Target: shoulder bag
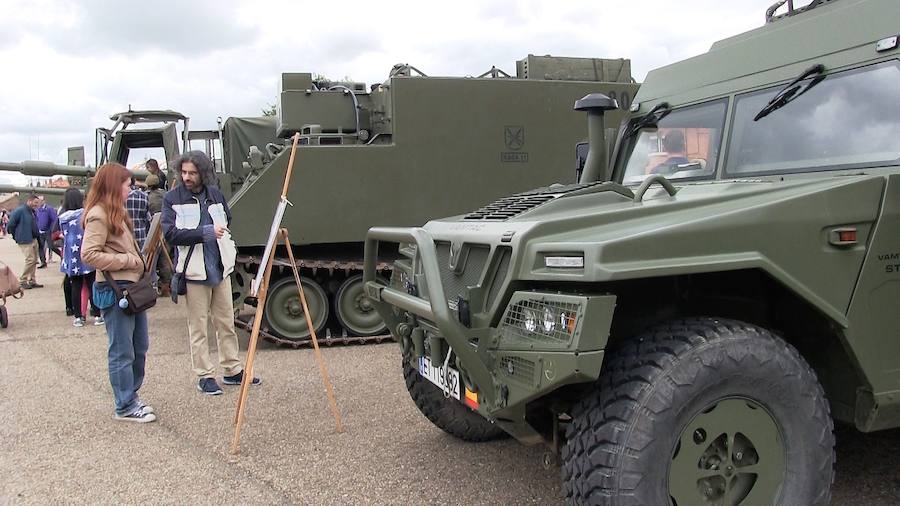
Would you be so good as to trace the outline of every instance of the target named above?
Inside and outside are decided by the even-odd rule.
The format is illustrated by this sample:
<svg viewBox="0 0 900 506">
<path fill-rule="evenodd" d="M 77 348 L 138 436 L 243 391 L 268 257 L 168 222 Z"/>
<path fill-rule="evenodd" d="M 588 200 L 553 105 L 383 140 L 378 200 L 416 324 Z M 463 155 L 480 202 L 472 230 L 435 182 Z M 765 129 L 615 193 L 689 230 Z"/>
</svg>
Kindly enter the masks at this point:
<svg viewBox="0 0 900 506">
<path fill-rule="evenodd" d="M 152 275 L 147 269 L 147 265 L 142 256 L 141 259 L 144 267 L 138 281 L 128 285 L 120 286 L 108 271 L 102 271 L 104 276 L 115 293 L 118 300 L 119 306 L 125 314 L 131 315 L 135 315 L 155 306 L 157 298 L 157 293 L 152 281 Z M 122 302 L 124 299 L 126 303 Z"/>
</svg>

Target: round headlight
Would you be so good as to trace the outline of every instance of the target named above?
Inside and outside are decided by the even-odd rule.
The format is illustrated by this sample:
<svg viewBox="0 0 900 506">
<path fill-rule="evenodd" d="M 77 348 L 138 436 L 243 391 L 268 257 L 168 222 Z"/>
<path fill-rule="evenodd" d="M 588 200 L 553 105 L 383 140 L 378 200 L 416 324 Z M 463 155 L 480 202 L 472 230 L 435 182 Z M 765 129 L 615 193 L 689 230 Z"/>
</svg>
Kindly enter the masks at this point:
<svg viewBox="0 0 900 506">
<path fill-rule="evenodd" d="M 524 314 L 524 322 L 523 320 L 524 328 L 529 332 L 535 332 L 538 327 L 537 316 L 534 311 L 526 310 Z"/>
<path fill-rule="evenodd" d="M 555 329 L 557 324 L 556 322 L 556 318 L 553 312 L 549 307 L 545 307 L 543 311 L 543 315 L 542 326 L 545 334 L 551 334 Z"/>
</svg>

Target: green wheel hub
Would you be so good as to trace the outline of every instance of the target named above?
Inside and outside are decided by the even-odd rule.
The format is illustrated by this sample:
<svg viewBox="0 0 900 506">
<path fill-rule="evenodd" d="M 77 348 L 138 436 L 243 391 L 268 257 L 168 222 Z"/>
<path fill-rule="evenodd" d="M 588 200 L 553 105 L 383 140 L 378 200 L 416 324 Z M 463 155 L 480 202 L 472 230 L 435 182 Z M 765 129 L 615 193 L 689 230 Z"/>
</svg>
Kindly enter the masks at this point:
<svg viewBox="0 0 900 506">
<path fill-rule="evenodd" d="M 757 402 L 742 398 L 726 398 L 713 403 L 695 416 L 686 426 L 675 443 L 668 478 L 669 493 L 673 504 L 679 506 L 702 505 L 774 504 L 785 476 L 785 451 L 779 426 L 769 412 Z"/>
<path fill-rule="evenodd" d="M 362 336 L 372 336 L 386 333 L 388 329 L 365 293 L 362 275 L 356 275 L 345 280 L 338 290 L 335 299 L 335 307 L 338 319 L 343 326 L 355 335 Z"/>
<path fill-rule="evenodd" d="M 310 334 L 296 284 L 294 278 L 289 276 L 281 279 L 271 286 L 267 295 L 264 314 L 270 330 L 282 338 L 300 340 L 309 338 Z M 302 276 L 301 281 L 314 328 L 318 332 L 323 328 L 327 320 L 329 311 L 327 295 L 321 286 L 313 280 Z"/>
</svg>

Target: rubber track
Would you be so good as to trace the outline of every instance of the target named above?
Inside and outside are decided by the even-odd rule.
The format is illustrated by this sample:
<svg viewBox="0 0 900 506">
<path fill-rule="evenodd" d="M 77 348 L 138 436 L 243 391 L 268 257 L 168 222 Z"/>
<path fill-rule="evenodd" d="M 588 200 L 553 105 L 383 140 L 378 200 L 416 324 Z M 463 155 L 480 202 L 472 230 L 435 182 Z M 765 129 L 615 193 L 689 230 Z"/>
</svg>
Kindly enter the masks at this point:
<svg viewBox="0 0 900 506">
<path fill-rule="evenodd" d="M 392 335 L 388 334 L 373 336 L 333 336 L 327 334 L 323 337 L 317 336 L 318 345 L 323 346 L 365 344 L 379 343 L 393 339 Z M 312 339 L 285 339 L 269 332 L 265 328 L 265 322 L 260 328 L 260 337 L 266 341 L 273 343 L 279 346 L 297 349 L 299 348 L 312 347 Z M 235 317 L 235 326 L 250 332 L 253 326 L 253 317 Z"/>
<path fill-rule="evenodd" d="M 830 452 L 831 459 L 823 458 L 818 469 L 818 479 L 830 485 L 820 487 L 813 504 L 829 504 L 831 497 L 830 486 L 834 478 L 833 424 L 824 392 L 813 371 L 793 347 L 764 329 L 738 321 L 713 318 L 691 318 L 671 321 L 652 328 L 638 337 L 627 340 L 608 353 L 596 389 L 573 408 L 571 424 L 567 428 L 561 468 L 566 502 L 570 504 L 639 505 L 644 504 L 635 493 L 643 477 L 634 472 L 621 476 L 619 470 L 629 462 L 625 459 L 656 458 L 660 456 L 644 455 L 634 442 L 646 434 L 632 434 L 639 417 L 654 417 L 670 408 L 646 405 L 659 379 L 682 360 L 696 360 L 697 356 L 690 356 L 692 350 L 719 339 L 738 339 L 755 341 L 749 354 L 761 364 L 773 360 L 787 360 L 801 366 L 799 373 L 786 376 L 782 381 L 793 381 L 816 386 L 797 406 L 797 415 L 809 421 L 808 427 L 822 427 L 817 439 L 821 452 Z"/>
</svg>

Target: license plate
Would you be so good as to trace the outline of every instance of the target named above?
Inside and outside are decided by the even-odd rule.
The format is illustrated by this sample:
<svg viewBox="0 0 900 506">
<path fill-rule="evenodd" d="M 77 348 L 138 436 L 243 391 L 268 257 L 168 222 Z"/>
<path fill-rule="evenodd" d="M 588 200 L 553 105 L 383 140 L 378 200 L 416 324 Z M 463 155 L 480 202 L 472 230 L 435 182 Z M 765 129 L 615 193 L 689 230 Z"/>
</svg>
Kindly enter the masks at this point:
<svg viewBox="0 0 900 506">
<path fill-rule="evenodd" d="M 460 389 L 459 372 L 448 365 L 449 372 L 446 375 L 443 367 L 434 367 L 428 357 L 419 357 L 419 374 L 445 392 L 447 391 L 447 386 L 449 386 L 450 396 L 460 401 Z"/>
</svg>

